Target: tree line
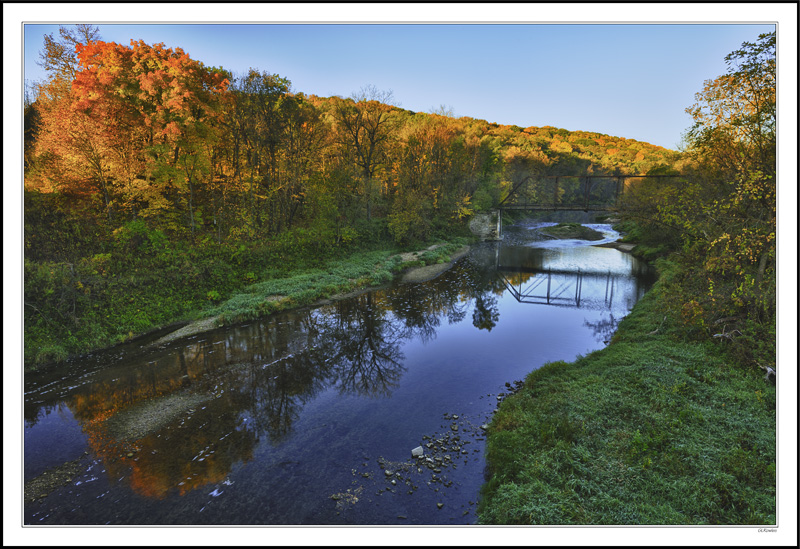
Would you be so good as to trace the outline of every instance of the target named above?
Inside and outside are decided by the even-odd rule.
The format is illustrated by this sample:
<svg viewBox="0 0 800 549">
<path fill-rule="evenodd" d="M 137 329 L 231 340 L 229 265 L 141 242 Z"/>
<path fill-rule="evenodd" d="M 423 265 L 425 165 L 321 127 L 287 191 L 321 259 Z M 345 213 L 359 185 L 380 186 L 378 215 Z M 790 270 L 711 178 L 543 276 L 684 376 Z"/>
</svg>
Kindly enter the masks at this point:
<svg viewBox="0 0 800 549">
<path fill-rule="evenodd" d="M 89 216 L 107 233 L 134 222 L 195 243 L 262 240 L 302 226 L 333 246 L 382 232 L 400 244 L 423 240 L 453 227 L 476 210 L 490 207 L 516 182 L 531 174 L 630 173 L 672 163 L 676 153 L 644 143 L 585 132 L 497 125 L 466 117 L 457 118 L 444 108 L 420 114 L 393 105 L 392 93 L 367 86 L 348 97 L 322 98 L 293 91 L 290 79 L 253 68 L 240 76 L 190 58 L 182 49 L 131 41 L 130 46 L 101 41 L 97 28 L 82 24 L 46 37 L 40 60 L 49 77 L 36 85 L 26 107 L 26 190 L 70 198 L 62 206 Z"/>
</svg>

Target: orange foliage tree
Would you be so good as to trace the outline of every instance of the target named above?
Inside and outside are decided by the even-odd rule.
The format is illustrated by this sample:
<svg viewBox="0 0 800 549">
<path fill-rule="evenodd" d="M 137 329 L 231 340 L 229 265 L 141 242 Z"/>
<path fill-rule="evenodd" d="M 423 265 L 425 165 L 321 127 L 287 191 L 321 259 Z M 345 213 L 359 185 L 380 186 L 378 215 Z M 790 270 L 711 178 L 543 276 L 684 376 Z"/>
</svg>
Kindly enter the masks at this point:
<svg viewBox="0 0 800 549">
<path fill-rule="evenodd" d="M 192 59 L 179 48 L 170 49 L 161 44 L 150 46 L 141 41 L 131 41 L 131 46 L 99 41 L 76 45 L 78 68 L 68 94 L 50 93 L 52 100 L 42 112 L 43 138 L 40 143 L 40 153 L 50 156 L 52 165 L 59 178 L 73 186 L 101 194 L 110 219 L 113 210 L 130 216 L 163 214 L 177 210 L 186 212 L 189 226 L 194 229 L 196 208 L 194 201 L 197 185 L 207 178 L 210 152 L 208 144 L 213 142 L 217 117 L 221 111 L 221 97 L 226 91 L 228 80 L 224 71 L 209 68 Z M 64 80 L 54 80 L 49 87 L 63 89 Z"/>
</svg>

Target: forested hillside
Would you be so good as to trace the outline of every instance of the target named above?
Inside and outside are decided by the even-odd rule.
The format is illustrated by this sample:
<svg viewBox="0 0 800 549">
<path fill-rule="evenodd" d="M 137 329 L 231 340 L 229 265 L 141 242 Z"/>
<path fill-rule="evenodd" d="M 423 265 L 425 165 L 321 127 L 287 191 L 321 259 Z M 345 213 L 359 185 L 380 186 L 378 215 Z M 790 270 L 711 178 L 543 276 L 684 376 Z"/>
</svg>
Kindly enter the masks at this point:
<svg viewBox="0 0 800 549">
<path fill-rule="evenodd" d="M 26 190 L 67 195 L 89 208 L 87 213 L 113 230 L 135 220 L 146 220 L 148 227 L 197 240 L 207 237 L 222 241 L 273 236 L 294 227 L 313 228 L 332 243 L 354 235 L 360 220 L 388 219 L 390 232 L 399 241 L 424 237 L 477 209 L 489 208 L 507 186 L 530 174 L 566 175 L 644 173 L 655 166 L 672 164 L 677 157 L 672 151 L 628 139 L 548 127 L 503 126 L 467 117 L 456 118 L 446 112 L 416 113 L 392 106 L 392 94 L 368 86 L 349 98 L 320 98 L 293 91 L 287 78 L 253 69 L 240 77 L 191 59 L 183 51 L 133 42 L 128 46 L 91 40 L 87 46 L 77 40 L 75 59 L 61 60 L 28 107 Z"/>
<path fill-rule="evenodd" d="M 78 25 L 46 37 L 40 57 L 49 79 L 34 86 L 25 104 L 25 362 L 44 362 L 126 338 L 166 323 L 225 296 L 242 285 L 284 274 L 294 266 L 373 246 L 408 245 L 463 232 L 470 215 L 495 205 L 514 183 L 531 174 L 566 175 L 642 173 L 671 166 L 679 159 L 676 152 L 625 138 L 546 127 L 504 126 L 446 112 L 416 113 L 397 107 L 391 93 L 367 85 L 349 98 L 308 96 L 292 88 L 290 79 L 260 69 L 236 76 L 220 67 L 208 67 L 180 50 L 133 40 L 129 45 L 103 42 L 94 26 Z"/>
</svg>

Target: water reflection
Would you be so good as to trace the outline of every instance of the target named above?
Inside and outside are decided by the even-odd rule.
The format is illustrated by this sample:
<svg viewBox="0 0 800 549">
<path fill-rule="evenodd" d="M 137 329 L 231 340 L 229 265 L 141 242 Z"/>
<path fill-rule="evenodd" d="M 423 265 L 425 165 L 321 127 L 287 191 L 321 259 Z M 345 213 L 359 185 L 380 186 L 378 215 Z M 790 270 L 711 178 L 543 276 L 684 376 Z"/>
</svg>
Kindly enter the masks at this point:
<svg viewBox="0 0 800 549">
<path fill-rule="evenodd" d="M 410 336 L 399 323 L 392 321 L 384 300 L 371 291 L 353 299 L 338 302 L 335 306 L 335 314 L 323 315 L 320 322 L 328 321 L 319 343 L 330 358 L 332 369 L 328 384 L 335 386 L 341 393 L 366 395 L 371 397 L 386 396 L 397 386 L 404 370 L 403 363 L 405 358 L 401 350 L 401 341 Z"/>
<path fill-rule="evenodd" d="M 520 301 L 544 287 L 545 272 L 549 288 L 544 302 L 609 310 L 610 316 L 590 325 L 597 337 L 609 338 L 619 319 L 644 292 L 647 282 L 637 275 L 637 266 L 615 253 L 571 252 L 489 244 L 479 247 L 448 272 L 426 283 L 398 284 L 389 289 L 368 292 L 316 308 L 297 310 L 181 340 L 162 348 L 143 349 L 126 354 L 115 351 L 100 354 L 74 366 L 66 377 L 61 370 L 26 377 L 25 429 L 34 430 L 39 419 L 59 407 L 67 407 L 85 434 L 91 451 L 104 463 L 109 479 L 125 479 L 135 494 L 161 500 L 172 494 L 183 495 L 202 486 L 223 482 L 236 464 L 252 461 L 260 443 L 278 446 L 289 437 L 304 408 L 324 391 L 372 399 L 386 399 L 398 388 L 407 370 L 404 348 L 409 341 L 434 342 L 443 323 L 470 325 L 480 332 L 490 332 L 500 324 L 501 301 L 507 291 Z M 27 452 L 47 452 L 46 448 L 25 448 Z"/>
<path fill-rule="evenodd" d="M 601 318 L 595 322 L 584 320 L 583 325 L 586 327 L 591 329 L 596 340 L 607 344 L 616 330 L 619 320 L 613 313 L 607 317 Z"/>
<path fill-rule="evenodd" d="M 473 326 L 479 329 L 490 331 L 494 328 L 499 320 L 499 316 L 498 301 L 496 297 L 489 295 L 478 295 L 475 300 L 475 304 L 473 312 Z"/>
<path fill-rule="evenodd" d="M 603 310 L 630 309 L 652 283 L 652 277 L 646 265 L 627 255 L 620 254 L 604 248 L 566 246 L 560 249 L 546 249 L 522 246 L 502 246 L 497 249 L 495 260 L 495 268 L 498 278 L 504 286 L 519 302 L 524 303 Z M 615 304 L 615 298 L 623 302 Z"/>
<path fill-rule="evenodd" d="M 204 485 L 220 482 L 236 462 L 248 462 L 261 439 L 277 445 L 290 433 L 305 404 L 330 387 L 343 394 L 375 398 L 389 396 L 405 372 L 402 342 L 411 339 L 432 341 L 443 318 L 454 324 L 463 321 L 473 298 L 476 304 L 473 321 L 476 327 L 490 329 L 497 321 L 496 300 L 490 293 L 498 290 L 486 277 L 448 276 L 425 284 L 403 284 L 390 291 L 372 291 L 319 308 L 300 310 L 188 339 L 140 357 L 130 357 L 87 377 L 77 376 L 64 391 L 47 391 L 56 381 L 45 374 L 30 380 L 25 415 L 28 429 L 53 407 L 68 406 L 87 437 L 92 451 L 106 463 L 110 478 L 128 477 L 131 489 L 139 495 L 162 499 L 172 490 L 181 494 Z"/>
</svg>

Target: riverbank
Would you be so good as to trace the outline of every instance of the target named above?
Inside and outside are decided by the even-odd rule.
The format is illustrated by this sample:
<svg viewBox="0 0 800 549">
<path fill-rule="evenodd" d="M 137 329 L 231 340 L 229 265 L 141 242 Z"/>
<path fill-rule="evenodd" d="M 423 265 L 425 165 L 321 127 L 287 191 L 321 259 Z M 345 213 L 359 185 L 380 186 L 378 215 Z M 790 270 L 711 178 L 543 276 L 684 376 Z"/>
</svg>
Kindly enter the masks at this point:
<svg viewBox="0 0 800 549">
<path fill-rule="evenodd" d="M 453 263 L 468 253 L 471 247 L 465 243 L 465 238 L 436 244 L 421 250 L 390 255 L 384 258 L 380 254 L 359 273 L 359 278 L 331 281 L 327 279 L 338 272 L 342 266 L 339 261 L 320 272 L 302 272 L 286 278 L 277 285 L 254 285 L 235 295 L 227 302 L 214 309 L 214 314 L 184 325 L 153 342 L 152 345 L 162 345 L 180 338 L 204 332 L 218 327 L 286 309 L 307 305 L 312 306 L 348 297 L 386 283 L 386 271 L 392 272 L 392 278 L 399 277 L 402 282 L 422 282 L 433 279 L 452 267 Z M 549 236 L 560 239 L 579 238 L 589 240 L 602 239 L 601 233 L 576 223 L 568 223 L 546 228 Z M 611 248 L 630 253 L 637 245 L 616 241 L 596 246 Z"/>
<path fill-rule="evenodd" d="M 717 344 L 685 340 L 680 329 L 681 319 L 667 315 L 662 290 L 672 276 L 671 264 L 659 261 L 661 279 L 622 321 L 609 346 L 570 363 L 554 362 L 530 373 L 521 388 L 502 402 L 487 431 L 488 482 L 483 487 L 479 515 L 482 524 L 534 524 L 557 525 L 622 524 L 629 525 L 776 524 L 776 386 L 763 378 L 763 373 L 731 364 Z"/>
<path fill-rule="evenodd" d="M 404 281 L 430 279 L 449 268 L 456 259 L 465 255 L 469 248 L 461 238 L 455 241 L 435 244 L 419 251 L 394 254 L 388 251 L 359 254 L 343 260 L 331 262 L 322 267 L 296 273 L 288 277 L 251 285 L 225 302 L 209 311 L 210 317 L 204 318 L 158 340 L 157 345 L 176 338 L 302 306 L 311 306 L 341 299 L 387 284 L 401 275 Z"/>
<path fill-rule="evenodd" d="M 406 282 L 429 280 L 450 268 L 456 260 L 466 255 L 471 247 L 460 237 L 451 241 L 434 244 L 424 249 L 412 252 L 394 253 L 383 251 L 358 254 L 343 260 L 333 261 L 319 268 L 303 270 L 286 277 L 248 286 L 220 305 L 206 311 L 202 318 L 184 325 L 154 341 L 151 345 L 162 345 L 183 337 L 208 331 L 218 327 L 301 306 L 311 306 L 341 299 L 383 285 L 399 276 Z"/>
</svg>

